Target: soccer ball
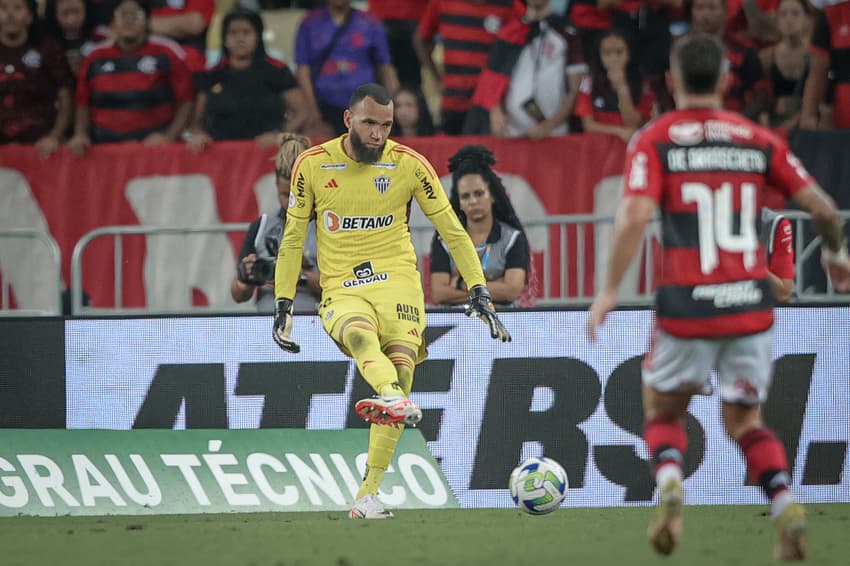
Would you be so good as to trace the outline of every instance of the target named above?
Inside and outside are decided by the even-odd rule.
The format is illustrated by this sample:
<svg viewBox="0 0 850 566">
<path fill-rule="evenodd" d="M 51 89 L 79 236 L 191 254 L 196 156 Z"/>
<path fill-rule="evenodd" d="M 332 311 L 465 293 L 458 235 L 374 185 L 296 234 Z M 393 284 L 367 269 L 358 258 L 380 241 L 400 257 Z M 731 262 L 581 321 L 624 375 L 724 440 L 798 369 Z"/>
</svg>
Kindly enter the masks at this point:
<svg viewBox="0 0 850 566">
<path fill-rule="evenodd" d="M 533 457 L 526 460 L 512 471 L 509 481 L 510 492 L 514 502 L 522 511 L 534 515 L 540 515 L 547 514 L 557 509 L 565 497 L 569 486 L 567 474 L 560 464 L 552 459 L 544 457 Z"/>
</svg>

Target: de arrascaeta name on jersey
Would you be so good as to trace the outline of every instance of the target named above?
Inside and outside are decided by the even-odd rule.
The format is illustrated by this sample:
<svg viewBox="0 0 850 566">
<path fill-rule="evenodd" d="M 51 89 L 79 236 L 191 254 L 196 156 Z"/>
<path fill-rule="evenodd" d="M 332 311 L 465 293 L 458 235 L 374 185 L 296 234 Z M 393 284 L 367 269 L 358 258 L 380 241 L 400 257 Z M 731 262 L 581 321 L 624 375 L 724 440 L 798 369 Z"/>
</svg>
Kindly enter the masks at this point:
<svg viewBox="0 0 850 566">
<path fill-rule="evenodd" d="M 764 151 L 753 149 L 726 147 L 699 147 L 697 148 L 672 148 L 667 153 L 667 161 L 668 169 L 672 172 L 711 171 L 715 170 L 754 173 L 764 173 L 767 169 L 767 157 Z"/>
</svg>

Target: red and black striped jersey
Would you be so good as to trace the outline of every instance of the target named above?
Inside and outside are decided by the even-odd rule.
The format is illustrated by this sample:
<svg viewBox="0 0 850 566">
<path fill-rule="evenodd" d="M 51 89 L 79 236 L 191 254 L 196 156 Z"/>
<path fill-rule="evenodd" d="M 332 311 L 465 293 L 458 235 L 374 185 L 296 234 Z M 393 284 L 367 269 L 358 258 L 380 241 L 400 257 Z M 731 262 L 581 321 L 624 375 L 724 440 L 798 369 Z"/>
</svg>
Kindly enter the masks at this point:
<svg viewBox="0 0 850 566">
<path fill-rule="evenodd" d="M 432 39 L 438 34 L 442 40 L 444 56 L 443 87 L 441 106 L 446 111 L 464 112 L 469 109 L 479 75 L 486 65 L 490 46 L 495 40 L 501 27 L 520 15 L 513 0 L 488 0 L 480 4 L 462 0 L 431 0 L 419 24 L 418 34 L 424 39 Z"/>
<path fill-rule="evenodd" d="M 755 90 L 768 88 L 768 81 L 764 74 L 757 52 L 753 46 L 736 35 L 727 35 L 724 39 L 724 44 L 726 48 L 726 56 L 729 62 L 730 83 L 724 95 L 724 109 L 740 112 L 747 107 Z"/>
<path fill-rule="evenodd" d="M 616 92 L 610 88 L 604 89 L 594 88 L 592 77 L 586 77 L 582 80 L 577 96 L 573 113 L 577 117 L 590 116 L 598 123 L 623 127 L 624 123 L 620 109 L 619 98 Z M 640 99 L 632 101 L 644 122 L 650 119 L 655 100 L 655 96 L 649 88 L 644 86 Z"/>
<path fill-rule="evenodd" d="M 620 12 L 632 16 L 636 15 L 644 3 L 642 0 L 622 0 L 610 8 L 603 10 L 599 9 L 596 0 L 573 0 L 570 5 L 570 18 L 573 24 L 580 30 L 606 30 L 612 27 L 614 12 Z"/>
<path fill-rule="evenodd" d="M 194 94 L 191 74 L 186 64 L 183 50 L 176 42 L 152 35 L 141 48 L 133 52 L 123 52 L 111 41 L 98 45 L 83 62 L 78 75 L 76 105 L 90 108 L 92 141 L 100 143 L 141 140 L 149 134 L 166 130 L 174 117 L 177 107 L 182 103 L 192 100 Z"/>
<path fill-rule="evenodd" d="M 838 128 L 850 128 L 850 0 L 826 6 L 816 21 L 810 49 L 826 55 L 830 58 L 830 67 L 835 85 L 833 111 L 833 127 Z"/>
<path fill-rule="evenodd" d="M 658 326 L 671 335 L 689 338 L 728 337 L 765 331 L 773 322 L 773 295 L 770 287 L 766 254 L 759 238 L 760 213 L 766 185 L 775 187 L 788 197 L 814 182 L 784 141 L 770 131 L 733 112 L 711 109 L 669 111 L 649 124 L 632 138 L 627 151 L 625 177 L 625 196 L 647 196 L 658 203 L 661 211 L 661 259 L 656 270 L 657 293 L 656 302 Z"/>
</svg>

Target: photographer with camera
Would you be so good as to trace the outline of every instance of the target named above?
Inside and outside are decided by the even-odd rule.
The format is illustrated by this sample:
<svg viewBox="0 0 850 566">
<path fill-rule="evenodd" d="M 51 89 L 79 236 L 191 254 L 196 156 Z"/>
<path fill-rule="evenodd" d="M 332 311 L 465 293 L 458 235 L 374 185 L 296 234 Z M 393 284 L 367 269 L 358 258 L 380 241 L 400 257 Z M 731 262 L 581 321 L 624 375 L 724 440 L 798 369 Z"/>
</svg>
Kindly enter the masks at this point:
<svg viewBox="0 0 850 566">
<path fill-rule="evenodd" d="M 274 270 L 290 197 L 290 181 L 292 166 L 299 154 L 310 146 L 309 140 L 303 136 L 284 132 L 281 137 L 280 148 L 276 158 L 276 180 L 281 208 L 274 214 L 263 214 L 249 226 L 240 252 L 236 276 L 231 285 L 231 296 L 238 304 L 247 301 L 256 293 L 257 312 L 272 313 L 274 309 Z M 311 223 L 305 244 L 301 272 L 294 301 L 294 310 L 300 312 L 316 312 L 316 305 L 321 295 L 316 259 L 315 223 Z"/>
</svg>

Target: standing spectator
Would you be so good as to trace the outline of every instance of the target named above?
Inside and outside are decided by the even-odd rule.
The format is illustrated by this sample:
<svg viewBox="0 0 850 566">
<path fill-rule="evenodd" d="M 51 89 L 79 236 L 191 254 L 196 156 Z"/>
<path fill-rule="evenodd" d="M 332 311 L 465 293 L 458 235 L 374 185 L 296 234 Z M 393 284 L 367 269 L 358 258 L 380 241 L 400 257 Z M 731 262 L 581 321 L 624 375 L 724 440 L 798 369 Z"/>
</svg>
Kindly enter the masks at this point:
<svg viewBox="0 0 850 566">
<path fill-rule="evenodd" d="M 332 127 L 336 135 L 340 135 L 346 131 L 342 118 L 352 92 L 361 84 L 379 82 L 392 93 L 398 88 L 398 80 L 390 58 L 386 35 L 380 22 L 372 15 L 353 8 L 350 0 L 328 0 L 326 8 L 310 12 L 301 23 L 297 32 L 295 51 L 297 80 L 307 99 L 307 103 L 312 116 L 319 116 Z"/>
<path fill-rule="evenodd" d="M 779 38 L 777 15 L 780 0 L 726 0 L 727 7 L 726 28 L 727 33 L 740 35 L 751 41 L 759 48 L 767 47 L 776 42 Z"/>
<path fill-rule="evenodd" d="M 805 0 L 782 0 L 777 11 L 777 23 L 780 39 L 776 45 L 763 50 L 760 54 L 764 74 L 770 79 L 772 96 L 767 119 L 763 124 L 772 127 L 792 128 L 798 126 L 804 87 L 808 73 L 809 61 L 809 39 L 806 32 L 807 4 Z"/>
<path fill-rule="evenodd" d="M 390 135 L 394 137 L 421 137 L 435 135 L 435 129 L 433 120 L 424 95 L 420 89 L 412 86 L 402 85 L 393 97 L 394 105 L 394 116 L 393 127 Z"/>
<path fill-rule="evenodd" d="M 203 55 L 206 51 L 206 41 L 207 31 L 215 12 L 215 0 L 152 0 L 152 10 L 150 24 L 151 33 L 167 37 L 196 50 Z"/>
<path fill-rule="evenodd" d="M 462 133 L 466 115 L 472 104 L 472 97 L 480 74 L 487 64 L 488 50 L 502 26 L 519 15 L 512 0 L 431 0 L 420 23 L 414 43 L 420 62 L 436 81 L 441 95 L 441 130 L 448 135 L 458 135 Z M 432 56 L 435 45 L 435 38 L 438 34 L 442 40 L 443 50 L 443 73 L 439 71 Z"/>
<path fill-rule="evenodd" d="M 77 72 L 84 57 L 89 54 L 95 45 L 94 30 L 94 22 L 90 0 L 47 0 L 45 7 L 44 29 L 46 33 L 58 41 L 64 47 L 68 61 L 73 71 Z"/>
<path fill-rule="evenodd" d="M 763 206 L 761 213 L 761 226 L 759 234 L 759 240 L 767 255 L 768 276 L 774 295 L 778 302 L 785 303 L 791 300 L 793 293 L 793 285 L 795 273 L 795 258 L 793 248 L 793 230 L 790 220 L 780 213 Z"/>
<path fill-rule="evenodd" d="M 671 37 L 669 29 L 670 17 L 670 9 L 680 9 L 684 0 L 657 0 L 653 1 L 633 0 L 573 0 L 570 5 L 571 20 L 577 29 L 587 61 L 592 66 L 599 63 L 597 58 L 602 37 L 608 30 L 615 29 L 621 32 L 627 40 L 630 48 L 645 74 L 663 75 L 668 67 L 668 55 L 671 44 Z"/>
<path fill-rule="evenodd" d="M 310 147 L 309 139 L 303 136 L 285 132 L 280 137 L 280 145 L 276 160 L 276 180 L 280 208 L 276 214 L 265 214 L 250 224 L 244 239 L 237 264 L 237 274 L 231 285 L 231 296 L 238 304 L 256 296 L 257 312 L 272 313 L 274 309 L 274 269 L 290 200 L 290 185 L 293 165 L 299 155 Z M 317 301 L 321 295 L 318 272 L 316 268 L 316 244 L 315 221 L 311 221 L 306 239 L 301 271 L 294 300 L 294 311 L 315 313 Z"/>
<path fill-rule="evenodd" d="M 805 85 L 800 123 L 800 128 L 813 129 L 818 127 L 820 106 L 823 102 L 827 91 L 830 71 L 834 82 L 833 119 L 832 128 L 850 128 L 850 1 L 845 0 L 824 7 L 816 22 L 810 50 L 810 71 Z"/>
<path fill-rule="evenodd" d="M 527 11 L 523 18 L 516 18 L 501 29 L 490 50 L 487 67 L 482 73 L 473 97 L 473 108 L 467 115 L 464 132 L 470 134 L 491 134 L 501 137 L 513 137 L 526 136 L 537 140 L 552 135 L 564 135 L 568 133 L 567 119 L 572 112 L 579 86 L 587 71 L 579 40 L 564 18 L 552 13 L 549 0 L 528 0 Z M 488 110 L 486 129 L 478 125 L 482 121 L 479 109 Z"/>
<path fill-rule="evenodd" d="M 399 83 L 421 88 L 421 66 L 414 47 L 413 41 L 418 23 L 424 12 L 429 0 L 368 0 L 369 11 L 381 19 L 386 32 L 391 59 L 397 73 Z"/>
<path fill-rule="evenodd" d="M 152 34 L 167 37 L 176 41 L 182 45 L 190 47 L 202 55 L 205 54 L 207 30 L 215 13 L 215 0 L 151 0 L 150 30 Z M 94 25 L 99 28 L 98 33 L 108 35 L 107 29 L 113 20 L 115 10 L 119 4 L 119 0 L 91 0 Z"/>
<path fill-rule="evenodd" d="M 130 141 L 143 141 L 145 145 L 152 146 L 175 141 L 181 134 L 189 119 L 193 95 L 191 75 L 184 61 L 184 52 L 179 45 L 170 40 L 149 36 L 150 4 L 145 0 L 121 0 L 115 11 L 115 38 L 99 46 L 83 61 L 78 78 L 75 132 L 68 145 L 76 155 L 81 155 L 89 144 Z"/>
<path fill-rule="evenodd" d="M 73 86 L 73 75 L 61 46 L 52 39 L 42 39 L 34 0 L 0 0 L 0 91 L 0 144 L 11 143 L 35 143 L 42 157 L 46 158 L 59 146 L 61 138 L 70 122 L 72 110 L 71 93 Z"/>
<path fill-rule="evenodd" d="M 299 132 L 306 122 L 306 103 L 293 75 L 285 64 L 267 55 L 263 39 L 263 23 L 260 15 L 252 11 L 236 8 L 226 15 L 221 26 L 223 58 L 216 67 L 202 75 L 199 81 L 191 137 L 188 143 L 192 149 L 199 150 L 214 140 L 233 140 L 254 139 L 260 147 L 272 147 L 278 145 L 281 131 Z"/>
<path fill-rule="evenodd" d="M 492 169 L 495 162 L 492 152 L 482 146 L 463 146 L 449 161 L 449 169 L 452 174 L 450 201 L 475 246 L 494 305 L 512 306 L 525 289 L 530 268 L 530 252 L 527 238 L 501 181 Z M 469 302 L 469 293 L 445 242 L 436 232 L 431 247 L 431 291 L 433 304 L 458 305 Z"/>
<path fill-rule="evenodd" d="M 650 119 L 654 102 L 654 95 L 645 85 L 637 66 L 631 59 L 628 45 L 624 36 L 617 31 L 609 31 L 603 37 L 600 44 L 600 68 L 582 82 L 576 104 L 575 115 L 581 118 L 584 132 L 600 132 L 616 135 L 628 142 L 634 132 Z"/>
<path fill-rule="evenodd" d="M 748 118 L 755 121 L 759 120 L 762 113 L 767 111 L 769 106 L 768 83 L 764 76 L 758 54 L 751 44 L 737 36 L 725 33 L 726 9 L 726 0 L 692 0 L 690 8 L 691 31 L 704 33 L 714 36 L 724 44 L 730 67 L 729 84 L 724 96 L 724 108 L 742 113 Z"/>
</svg>

